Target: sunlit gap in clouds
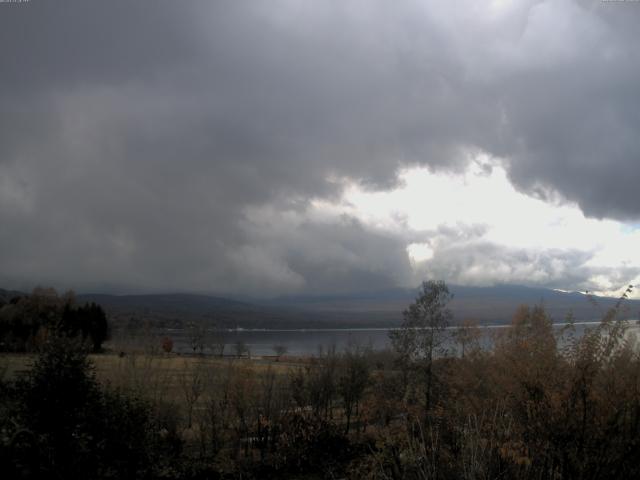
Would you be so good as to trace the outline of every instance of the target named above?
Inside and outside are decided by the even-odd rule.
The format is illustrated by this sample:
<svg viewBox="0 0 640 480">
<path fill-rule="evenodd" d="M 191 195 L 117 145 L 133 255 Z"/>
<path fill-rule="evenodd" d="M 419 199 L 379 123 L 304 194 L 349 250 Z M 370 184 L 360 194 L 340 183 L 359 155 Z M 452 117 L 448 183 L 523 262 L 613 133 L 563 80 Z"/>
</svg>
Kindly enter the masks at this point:
<svg viewBox="0 0 640 480">
<path fill-rule="evenodd" d="M 640 253 L 636 247 L 640 242 L 640 232 L 635 225 L 607 219 L 587 218 L 576 204 L 564 201 L 560 198 L 546 199 L 532 197 L 516 190 L 501 163 L 479 155 L 464 171 L 456 173 L 431 171 L 427 168 L 408 168 L 399 173 L 400 187 L 387 191 L 370 191 L 353 182 L 348 183 L 340 202 L 315 201 L 313 205 L 316 211 L 334 215 L 349 215 L 374 228 L 401 235 L 406 238 L 408 254 L 417 279 L 422 275 L 429 274 L 441 254 L 454 248 L 471 249 L 480 245 L 493 245 L 506 251 L 523 252 L 515 258 L 521 258 L 524 265 L 500 266 L 501 272 L 475 277 L 469 273 L 484 268 L 471 261 L 454 281 L 468 281 L 472 283 L 519 282 L 545 283 L 557 281 L 559 289 L 588 289 L 600 294 L 618 295 L 627 282 L 640 283 Z M 562 278 L 572 278 L 572 269 L 579 269 L 582 275 L 587 272 L 586 280 L 577 285 L 562 285 Z M 538 262 L 544 263 L 544 269 L 532 269 L 524 263 Z M 572 253 L 572 260 L 567 260 L 568 252 Z"/>
</svg>

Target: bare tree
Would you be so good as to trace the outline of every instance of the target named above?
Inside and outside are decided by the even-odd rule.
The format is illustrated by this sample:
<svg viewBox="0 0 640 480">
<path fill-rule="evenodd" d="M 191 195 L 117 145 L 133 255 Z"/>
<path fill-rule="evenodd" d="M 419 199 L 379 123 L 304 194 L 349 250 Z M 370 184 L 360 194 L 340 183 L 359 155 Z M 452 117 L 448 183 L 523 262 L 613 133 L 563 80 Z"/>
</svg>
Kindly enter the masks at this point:
<svg viewBox="0 0 640 480">
<path fill-rule="evenodd" d="M 209 340 L 209 347 L 213 355 L 221 357 L 224 355 L 224 351 L 226 346 L 226 336 L 224 330 L 215 325 L 208 338 Z"/>
<path fill-rule="evenodd" d="M 201 427 L 203 435 L 202 441 L 214 456 L 218 453 L 229 440 L 229 433 L 234 415 L 231 394 L 232 386 L 238 374 L 233 363 L 229 362 L 220 368 L 208 369 L 205 376 L 204 401 L 204 407 L 201 413 Z"/>
<path fill-rule="evenodd" d="M 198 354 L 202 355 L 204 351 L 205 346 L 207 343 L 207 332 L 206 328 L 202 325 L 191 322 L 189 325 L 188 333 L 189 337 L 189 343 L 194 354 Z"/>
<path fill-rule="evenodd" d="M 180 383 L 184 396 L 187 412 L 187 427 L 191 429 L 194 407 L 204 392 L 204 366 L 199 362 L 190 368 L 189 364 L 185 361 L 182 375 L 180 377 Z"/>
<path fill-rule="evenodd" d="M 445 283 L 441 281 L 427 281 L 422 284 L 420 293 L 414 302 L 403 313 L 404 318 L 401 328 L 390 332 L 390 337 L 393 347 L 399 355 L 400 361 L 404 371 L 415 370 L 424 383 L 425 408 L 427 412 L 431 409 L 433 382 L 433 361 L 436 354 L 442 353 L 446 330 L 452 318 L 450 310 L 446 307 L 452 297 Z"/>
<path fill-rule="evenodd" d="M 359 412 L 359 404 L 370 381 L 370 368 L 367 357 L 370 351 L 356 346 L 350 346 L 345 353 L 342 359 L 342 364 L 341 373 L 338 379 L 338 391 L 342 397 L 346 421 L 346 433 L 349 434 L 352 416 L 355 410 L 356 416 Z"/>
<path fill-rule="evenodd" d="M 236 354 L 237 357 L 240 358 L 245 354 L 249 355 L 249 350 L 247 346 L 244 341 L 240 340 L 239 340 L 235 343 L 234 347 Z"/>
<path fill-rule="evenodd" d="M 467 353 L 477 351 L 480 349 L 480 342 L 482 335 L 482 333 L 476 321 L 467 319 L 460 324 L 456 326 L 456 330 L 452 334 L 453 338 L 460 348 L 460 354 L 463 359 Z"/>
</svg>

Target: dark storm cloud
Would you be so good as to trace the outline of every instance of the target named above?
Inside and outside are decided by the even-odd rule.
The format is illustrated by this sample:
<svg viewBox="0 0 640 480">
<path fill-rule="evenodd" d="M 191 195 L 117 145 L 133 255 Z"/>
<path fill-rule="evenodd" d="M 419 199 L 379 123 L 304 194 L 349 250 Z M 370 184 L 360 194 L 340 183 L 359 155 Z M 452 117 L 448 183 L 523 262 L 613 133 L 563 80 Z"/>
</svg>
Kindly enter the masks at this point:
<svg viewBox="0 0 640 480">
<path fill-rule="evenodd" d="M 637 22 L 640 8 L 581 2 L 521 2 L 506 13 L 470 1 L 456 6 L 447 3 L 366 1 L 341 2 L 133 1 L 31 1 L 25 4 L 0 4 L 0 255 L 2 284 L 50 283 L 81 288 L 286 291 L 354 289 L 406 282 L 411 270 L 403 250 L 406 239 L 342 219 L 288 222 L 287 216 L 304 217 L 312 199 L 338 196 L 346 178 L 377 189 L 393 186 L 400 166 L 428 165 L 436 169 L 462 169 L 470 152 L 485 152 L 503 160 L 515 185 L 532 194 L 558 195 L 578 202 L 587 214 L 625 218 L 640 217 L 640 208 L 634 198 L 640 173 L 639 144 Z M 246 213 L 253 207 L 274 205 L 271 230 Z"/>
<path fill-rule="evenodd" d="M 640 124 L 640 97 L 637 90 L 640 77 L 640 55 L 637 48 L 631 47 L 639 41 L 637 29 L 631 27 L 631 18 L 636 23 L 640 18 L 640 8 L 615 9 L 603 2 L 594 2 L 589 9 L 561 1 L 558 12 L 552 4 L 541 5 L 530 14 L 529 25 L 532 36 L 546 28 L 553 32 L 542 46 L 548 56 L 532 60 L 532 64 L 502 83 L 504 91 L 502 96 L 508 127 L 505 131 L 513 138 L 518 139 L 518 145 L 508 150 L 511 179 L 526 191 L 535 191 L 537 187 L 551 187 L 567 198 L 577 202 L 586 214 L 598 217 L 612 217 L 620 219 L 637 219 L 640 215 L 635 185 L 640 177 L 640 138 L 637 134 Z M 527 45 L 530 52 L 542 48 L 537 45 Z M 564 11 L 567 17 L 561 20 Z"/>
</svg>

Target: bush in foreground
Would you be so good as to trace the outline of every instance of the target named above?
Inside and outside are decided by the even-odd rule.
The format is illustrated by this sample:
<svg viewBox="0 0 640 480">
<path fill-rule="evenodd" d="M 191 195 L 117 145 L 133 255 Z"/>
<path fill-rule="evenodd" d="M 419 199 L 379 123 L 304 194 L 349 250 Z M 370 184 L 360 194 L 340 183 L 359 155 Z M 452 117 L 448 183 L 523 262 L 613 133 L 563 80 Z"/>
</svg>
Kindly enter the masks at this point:
<svg viewBox="0 0 640 480">
<path fill-rule="evenodd" d="M 171 457 L 148 403 L 134 396 L 127 396 L 99 385 L 85 351 L 79 343 L 65 336 L 53 335 L 45 345 L 28 376 L 11 385 L 4 385 L 5 405 L 9 405 L 2 427 L 3 431 L 1 446 L 2 472 L 10 472 L 10 478 L 155 478 L 165 467 L 165 460 Z"/>
</svg>

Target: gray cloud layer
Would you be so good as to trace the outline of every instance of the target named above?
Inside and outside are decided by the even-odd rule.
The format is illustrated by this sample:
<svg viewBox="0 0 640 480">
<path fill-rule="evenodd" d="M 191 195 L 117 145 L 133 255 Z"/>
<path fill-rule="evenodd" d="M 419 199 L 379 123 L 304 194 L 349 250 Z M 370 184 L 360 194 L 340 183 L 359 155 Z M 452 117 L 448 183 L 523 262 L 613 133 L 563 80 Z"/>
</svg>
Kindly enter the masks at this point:
<svg viewBox="0 0 640 480">
<path fill-rule="evenodd" d="M 0 5 L 0 244 L 1 282 L 11 287 L 41 282 L 90 289 L 202 290 L 267 292 L 357 289 L 407 283 L 414 277 L 404 250 L 408 237 L 391 235 L 345 217 L 323 221 L 303 218 L 312 198 L 336 198 L 346 178 L 378 189 L 393 186 L 400 166 L 427 165 L 435 169 L 463 169 L 470 152 L 484 152 L 503 161 L 515 186 L 530 194 L 576 201 L 587 215 L 628 219 L 640 218 L 636 184 L 640 176 L 640 127 L 638 5 L 592 1 L 519 2 L 506 13 L 475 2 L 289 1 L 260 2 L 173 0 L 31 2 Z M 246 212 L 270 205 L 270 225 L 265 225 Z M 448 263 L 444 251 L 437 261 Z"/>
</svg>

